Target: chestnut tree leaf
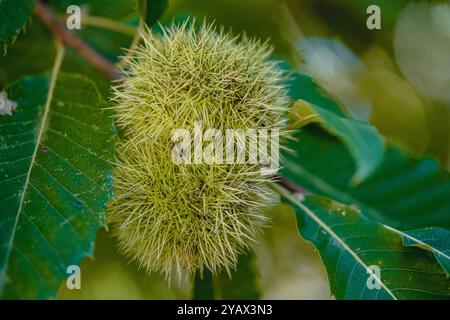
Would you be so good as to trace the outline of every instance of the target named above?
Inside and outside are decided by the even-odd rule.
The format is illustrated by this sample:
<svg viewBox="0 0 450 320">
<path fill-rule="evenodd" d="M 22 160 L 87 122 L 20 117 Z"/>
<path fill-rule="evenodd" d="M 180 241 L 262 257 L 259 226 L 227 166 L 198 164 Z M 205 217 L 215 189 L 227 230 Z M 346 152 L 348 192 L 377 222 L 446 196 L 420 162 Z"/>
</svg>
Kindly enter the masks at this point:
<svg viewBox="0 0 450 320">
<path fill-rule="evenodd" d="M 19 1 L 15 0 L 0 0 L 0 55 L 4 55 L 6 52 L 7 46 L 11 44 L 25 27 L 31 16 L 33 12 L 34 0 L 23 0 Z"/>
<path fill-rule="evenodd" d="M 294 103 L 291 113 L 291 129 L 297 129 L 309 123 L 318 123 L 325 129 L 332 134 L 338 137 L 348 149 L 356 163 L 356 171 L 352 178 L 352 184 L 359 184 L 373 173 L 382 160 L 384 151 L 384 139 L 373 126 L 365 122 L 347 118 L 339 115 L 322 107 L 311 104 L 303 100 L 299 100 Z"/>
<path fill-rule="evenodd" d="M 350 206 L 344 205 L 324 197 L 314 195 L 297 197 L 283 190 L 284 195 L 283 200 L 292 206 L 297 216 L 298 227 L 302 237 L 309 241 L 318 250 L 327 272 L 332 294 L 338 299 L 363 300 L 433 299 L 448 299 L 450 295 L 450 282 L 445 273 L 435 259 L 423 249 L 403 245 L 403 233 L 395 229 L 371 220 Z"/>
<path fill-rule="evenodd" d="M 439 263 L 448 277 L 450 277 L 450 233 L 447 229 L 435 227 L 426 228 L 404 231 L 403 235 L 403 239 L 404 245 L 418 247 L 429 251 L 433 253 L 436 259 Z"/>
<path fill-rule="evenodd" d="M 285 145 L 293 152 L 284 152 L 282 157 L 283 161 L 280 175 L 291 182 L 303 187 L 311 192 L 328 197 L 345 204 L 358 206 L 365 215 L 380 222 L 402 230 L 415 229 L 429 227 L 438 227 L 450 229 L 450 175 L 442 170 L 436 160 L 428 158 L 415 159 L 389 144 L 379 166 L 371 176 L 357 186 L 351 184 L 351 179 L 355 170 L 355 163 L 348 149 L 334 137 L 319 128 L 310 125 L 294 133 L 295 141 L 290 141 Z"/>
<path fill-rule="evenodd" d="M 36 76 L 22 78 L 7 88 L 8 97 L 17 102 L 17 108 L 11 116 L 0 116 L 0 298 L 13 299 L 47 299 L 55 296 L 62 280 L 68 276 L 67 271 L 70 265 L 79 265 L 83 257 L 92 254 L 97 229 L 105 224 L 105 205 L 112 196 L 112 163 L 114 159 L 115 129 L 106 103 L 91 80 L 81 75 L 60 73 L 59 68 L 63 53 L 59 53 L 51 76 Z"/>
</svg>

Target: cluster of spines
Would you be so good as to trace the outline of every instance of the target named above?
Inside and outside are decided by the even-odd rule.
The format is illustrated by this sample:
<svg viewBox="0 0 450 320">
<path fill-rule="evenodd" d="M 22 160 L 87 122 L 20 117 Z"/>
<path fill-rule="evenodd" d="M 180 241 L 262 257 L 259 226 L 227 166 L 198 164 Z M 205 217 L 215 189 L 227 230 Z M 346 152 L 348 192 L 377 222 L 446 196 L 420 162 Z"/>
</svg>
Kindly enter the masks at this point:
<svg viewBox="0 0 450 320">
<path fill-rule="evenodd" d="M 256 233 L 266 220 L 262 210 L 273 196 L 264 185 L 269 178 L 261 174 L 259 164 L 201 164 L 191 165 L 175 164 L 170 157 L 172 148 L 171 131 L 181 128 L 192 130 L 195 121 L 202 121 L 204 128 L 231 129 L 270 129 L 283 128 L 288 101 L 282 84 L 285 76 L 270 59 L 271 49 L 267 44 L 244 37 L 234 37 L 222 30 L 216 31 L 212 25 L 204 24 L 197 28 L 192 21 L 162 29 L 161 35 L 146 29 L 142 33 L 143 45 L 131 53 L 130 58 L 125 63 L 125 80 L 115 87 L 114 106 L 116 121 L 123 134 L 123 140 L 117 149 L 118 165 L 115 171 L 115 192 L 117 197 L 110 207 L 110 219 L 123 251 L 149 271 L 163 270 L 167 275 L 182 275 L 206 268 L 214 272 L 234 267 L 238 255 L 254 241 Z"/>
</svg>

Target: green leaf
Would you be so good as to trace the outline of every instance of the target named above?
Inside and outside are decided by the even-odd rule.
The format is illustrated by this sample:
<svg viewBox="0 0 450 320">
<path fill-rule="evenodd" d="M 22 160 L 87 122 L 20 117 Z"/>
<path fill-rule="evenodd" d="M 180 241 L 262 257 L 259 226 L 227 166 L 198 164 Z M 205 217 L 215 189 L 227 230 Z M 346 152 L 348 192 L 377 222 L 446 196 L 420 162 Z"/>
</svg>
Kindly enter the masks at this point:
<svg viewBox="0 0 450 320">
<path fill-rule="evenodd" d="M 7 89 L 9 99 L 16 101 L 18 106 L 12 116 L 0 116 L 0 298 L 46 299 L 54 297 L 69 265 L 78 265 L 83 257 L 92 254 L 96 230 L 105 224 L 105 205 L 112 196 L 112 171 L 111 164 L 113 160 L 115 135 L 114 128 L 109 112 L 105 111 L 107 104 L 92 81 L 80 75 L 59 74 L 59 65 L 63 57 L 60 50 L 51 78 L 40 76 L 24 78 Z"/>
<path fill-rule="evenodd" d="M 15 0 L 0 0 L 0 54 L 5 54 L 7 46 L 11 44 L 25 27 L 33 12 L 34 0 L 23 0 L 19 1 Z"/>
<path fill-rule="evenodd" d="M 357 164 L 357 169 L 352 179 L 352 184 L 357 184 L 364 180 L 373 173 L 381 161 L 384 153 L 384 144 L 382 136 L 378 133 L 376 129 L 366 122 L 359 121 L 345 118 L 318 106 L 300 100 L 294 103 L 291 114 L 293 116 L 291 128 L 297 128 L 313 122 L 317 122 L 324 128 L 337 137 L 346 145 Z"/>
<path fill-rule="evenodd" d="M 332 293 L 338 299 L 361 299 L 365 300 L 378 299 L 448 299 L 450 295 L 450 283 L 438 263 L 423 250 L 403 245 L 401 232 L 370 220 L 349 206 L 343 205 L 321 196 L 307 196 L 300 200 L 282 190 L 285 196 L 283 200 L 289 203 L 294 209 L 297 216 L 298 225 L 301 235 L 317 248 L 327 271 Z"/>
<path fill-rule="evenodd" d="M 36 19 L 31 26 L 27 27 L 27 32 L 22 36 L 18 38 L 14 45 L 9 48 L 5 56 L 0 58 L 0 87 L 13 82 L 24 76 L 32 74 L 40 74 L 51 68 L 55 57 L 55 47 L 54 40 L 40 20 Z"/>
<path fill-rule="evenodd" d="M 450 178 L 448 173 L 442 172 L 437 162 L 431 159 L 416 160 L 408 156 L 394 147 L 389 146 L 380 165 L 372 176 L 357 186 L 352 186 L 350 182 L 355 170 L 355 164 L 349 152 L 337 139 L 314 127 L 307 127 L 295 134 L 296 140 L 288 142 L 286 146 L 296 153 L 283 153 L 282 168 L 279 173 L 288 180 L 315 193 L 329 197 L 345 204 L 357 206 L 369 217 L 402 230 L 435 226 L 450 229 L 450 203 L 449 199 L 450 191 Z"/>
<path fill-rule="evenodd" d="M 153 26 L 163 14 L 168 7 L 169 1 L 167 0 L 138 0 L 138 10 L 142 18 L 149 27 Z"/>
<path fill-rule="evenodd" d="M 432 252 L 444 271 L 448 278 L 450 275 L 450 233 L 447 229 L 440 228 L 430 227 L 432 228 L 427 228 L 405 231 L 403 237 L 403 241 L 404 245 L 418 247 Z"/>
<path fill-rule="evenodd" d="M 309 76 L 290 70 L 286 63 L 279 63 L 279 66 L 289 74 L 289 79 L 287 83 L 288 93 L 292 101 L 300 100 L 304 100 L 314 105 L 316 105 L 339 116 L 348 117 L 348 115 L 342 105 L 333 97 L 317 84 L 317 82 Z"/>
<path fill-rule="evenodd" d="M 289 95 L 294 103 L 291 114 L 291 124 L 290 128 L 299 128 L 312 122 L 316 122 L 341 140 L 346 145 L 357 164 L 357 168 L 352 179 L 353 184 L 358 184 L 370 176 L 379 164 L 383 156 L 384 150 L 384 140 L 377 130 L 368 123 L 351 119 L 339 103 L 324 90 L 310 77 L 294 71 L 290 71 L 286 63 L 279 63 L 279 66 L 288 72 L 290 75 L 287 85 L 289 89 Z"/>
<path fill-rule="evenodd" d="M 258 284 L 258 274 L 256 270 L 256 265 L 255 256 L 253 252 L 241 255 L 238 260 L 237 269 L 231 273 L 231 278 L 226 272 L 222 272 L 214 277 L 210 271 L 204 271 L 202 276 L 197 273 L 195 279 L 194 291 L 193 298 L 197 300 L 229 299 L 236 300 L 241 300 L 248 299 L 252 300 L 261 298 L 261 293 Z"/>
<path fill-rule="evenodd" d="M 27 28 L 27 32 L 17 40 L 15 44 L 8 49 L 8 54 L 0 59 L 0 88 L 22 77 L 32 74 L 41 74 L 47 70 L 52 66 L 55 56 L 56 49 L 53 37 L 39 20 L 35 20 L 31 26 Z M 60 69 L 66 72 L 83 74 L 94 81 L 104 96 L 109 95 L 110 85 L 110 80 L 80 57 L 76 52 L 72 50 L 65 51 L 64 60 Z"/>
</svg>

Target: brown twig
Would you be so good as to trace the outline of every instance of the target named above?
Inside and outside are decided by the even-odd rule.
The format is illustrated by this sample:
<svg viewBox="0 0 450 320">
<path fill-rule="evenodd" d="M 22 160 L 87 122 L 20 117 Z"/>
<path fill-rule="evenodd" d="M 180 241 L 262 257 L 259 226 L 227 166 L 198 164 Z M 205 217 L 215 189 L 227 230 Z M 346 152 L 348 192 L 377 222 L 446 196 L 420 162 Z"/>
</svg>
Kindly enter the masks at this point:
<svg viewBox="0 0 450 320">
<path fill-rule="evenodd" d="M 35 6 L 35 13 L 58 38 L 66 45 L 74 50 L 94 67 L 104 74 L 110 79 L 112 80 L 120 78 L 120 71 L 117 67 L 86 44 L 78 35 L 67 29 L 65 25 L 64 25 L 50 8 L 39 0 L 37 0 Z"/>
</svg>

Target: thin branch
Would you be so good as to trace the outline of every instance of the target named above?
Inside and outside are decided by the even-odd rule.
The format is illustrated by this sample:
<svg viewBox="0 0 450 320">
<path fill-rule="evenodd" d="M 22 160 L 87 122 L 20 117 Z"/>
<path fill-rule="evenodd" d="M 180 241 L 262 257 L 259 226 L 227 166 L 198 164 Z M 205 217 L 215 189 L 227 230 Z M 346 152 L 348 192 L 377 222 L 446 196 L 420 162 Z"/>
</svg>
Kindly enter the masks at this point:
<svg viewBox="0 0 450 320">
<path fill-rule="evenodd" d="M 39 0 L 37 0 L 35 6 L 35 13 L 46 25 L 64 44 L 73 49 L 93 66 L 112 80 L 120 78 L 120 72 L 117 67 L 86 44 L 78 35 L 67 29 L 64 23 L 62 23 L 52 10 L 46 5 Z"/>
</svg>

